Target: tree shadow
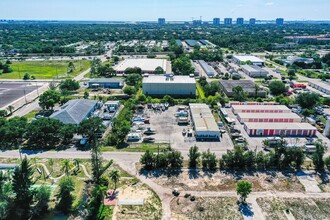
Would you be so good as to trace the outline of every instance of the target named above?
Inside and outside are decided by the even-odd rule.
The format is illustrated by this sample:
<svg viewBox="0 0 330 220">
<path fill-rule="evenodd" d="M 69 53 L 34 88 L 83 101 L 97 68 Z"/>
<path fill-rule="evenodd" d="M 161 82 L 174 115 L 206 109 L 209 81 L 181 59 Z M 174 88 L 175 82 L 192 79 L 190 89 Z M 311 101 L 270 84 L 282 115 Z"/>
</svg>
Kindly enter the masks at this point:
<svg viewBox="0 0 330 220">
<path fill-rule="evenodd" d="M 189 179 L 196 179 L 200 177 L 200 173 L 199 169 L 189 169 L 188 172 Z"/>
<path fill-rule="evenodd" d="M 252 208 L 250 204 L 246 204 L 242 203 L 239 206 L 239 210 L 241 211 L 242 215 L 248 217 L 253 217 L 254 215 L 254 211 L 253 213 Z"/>
</svg>

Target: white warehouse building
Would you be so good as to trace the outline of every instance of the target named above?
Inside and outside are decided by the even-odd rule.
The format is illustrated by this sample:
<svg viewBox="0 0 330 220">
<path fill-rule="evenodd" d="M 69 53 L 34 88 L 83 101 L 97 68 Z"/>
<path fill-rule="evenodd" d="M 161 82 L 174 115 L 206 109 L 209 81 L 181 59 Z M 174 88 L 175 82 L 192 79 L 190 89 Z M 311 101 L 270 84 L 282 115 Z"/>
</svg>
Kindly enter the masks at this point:
<svg viewBox="0 0 330 220">
<path fill-rule="evenodd" d="M 195 97 L 196 93 L 196 82 L 195 78 L 188 76 L 176 76 L 170 75 L 172 76 L 149 75 L 151 76 L 145 77 L 143 79 L 142 85 L 143 93 L 144 95 L 149 96 L 159 96 L 170 95 L 176 97 Z"/>
<path fill-rule="evenodd" d="M 219 128 L 209 107 L 205 104 L 199 104 L 191 103 L 189 104 L 192 121 L 194 127 L 195 135 L 196 140 L 203 140 L 201 141 L 210 140 L 219 140 L 220 138 L 220 132 Z"/>
<path fill-rule="evenodd" d="M 242 62 L 246 62 L 250 61 L 253 65 L 262 66 L 264 66 L 264 63 L 265 61 L 255 56 L 247 55 L 234 55 L 233 57 L 233 61 L 237 63 L 237 64 L 241 64 Z"/>
<path fill-rule="evenodd" d="M 249 76 L 253 78 L 257 78 L 258 77 L 263 78 L 267 77 L 268 73 L 269 74 L 266 70 L 261 68 L 261 67 L 254 65 L 242 65 L 241 67 L 243 72 L 247 74 Z"/>
</svg>

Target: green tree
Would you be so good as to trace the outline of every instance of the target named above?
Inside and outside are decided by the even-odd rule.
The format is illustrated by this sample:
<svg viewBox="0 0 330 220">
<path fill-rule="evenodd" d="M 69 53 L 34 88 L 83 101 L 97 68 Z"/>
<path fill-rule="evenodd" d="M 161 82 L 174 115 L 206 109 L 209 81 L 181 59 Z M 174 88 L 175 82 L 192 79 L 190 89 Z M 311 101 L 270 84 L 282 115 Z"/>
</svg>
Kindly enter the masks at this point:
<svg viewBox="0 0 330 220">
<path fill-rule="evenodd" d="M 120 178 L 120 174 L 118 170 L 116 169 L 113 170 L 112 169 L 109 175 L 110 180 L 114 183 L 114 191 L 116 190 L 117 186 L 117 184 Z"/>
<path fill-rule="evenodd" d="M 274 96 L 280 95 L 287 91 L 287 88 L 286 88 L 284 83 L 280 81 L 276 80 L 277 81 L 272 81 L 269 85 L 270 92 L 274 95 L 276 95 Z"/>
<path fill-rule="evenodd" d="M 170 150 L 168 153 L 168 161 L 171 168 L 181 168 L 183 163 L 183 158 L 181 154 L 181 152 L 174 150 Z"/>
<path fill-rule="evenodd" d="M 28 125 L 27 120 L 25 117 L 14 117 L 5 122 L 1 127 L 0 125 L 0 134 L 2 137 L 0 141 L 2 145 L 2 147 L 11 148 L 17 148 L 23 141 L 24 135 L 26 131 Z"/>
<path fill-rule="evenodd" d="M 29 219 L 31 215 L 31 206 L 33 202 L 33 192 L 31 189 L 33 182 L 32 180 L 33 172 L 28 160 L 25 156 L 22 160 L 20 165 L 14 170 L 13 181 L 13 189 L 16 195 L 14 200 L 15 206 L 15 214 L 14 214 L 17 218 L 15 219 Z"/>
<path fill-rule="evenodd" d="M 61 82 L 59 88 L 63 91 L 67 90 L 68 91 L 74 91 L 79 89 L 80 87 L 79 82 L 73 79 L 65 79 L 65 80 Z"/>
<path fill-rule="evenodd" d="M 9 73 L 13 72 L 12 68 L 9 68 L 11 67 L 7 64 L 4 64 L 2 70 L 3 68 L 3 72 L 1 73 Z"/>
<path fill-rule="evenodd" d="M 37 189 L 36 191 L 34 201 L 35 199 L 36 203 L 33 208 L 33 217 L 35 218 L 39 218 L 45 214 L 48 210 L 48 204 L 50 200 L 51 192 L 51 188 L 45 185 L 43 185 L 38 188 Z"/>
<path fill-rule="evenodd" d="M 136 93 L 136 88 L 132 86 L 126 86 L 123 90 L 124 93 L 128 95 L 132 95 Z"/>
<path fill-rule="evenodd" d="M 143 94 L 139 94 L 137 97 L 137 99 L 138 101 L 143 103 L 144 102 L 146 101 L 146 96 Z"/>
<path fill-rule="evenodd" d="M 164 69 L 162 67 L 158 66 L 158 68 L 157 66 L 154 72 L 156 74 L 157 74 L 161 75 L 165 73 Z"/>
<path fill-rule="evenodd" d="M 47 110 L 51 109 L 52 110 L 56 103 L 59 103 L 60 99 L 60 93 L 56 91 L 52 90 L 49 90 L 45 92 L 39 97 L 39 104 L 42 109 Z"/>
<path fill-rule="evenodd" d="M 144 166 L 144 169 L 149 170 L 150 170 L 154 169 L 155 165 L 154 167 L 155 161 L 155 157 L 153 153 L 149 150 L 145 150 L 147 151 L 142 155 L 140 159 L 140 163 Z"/>
<path fill-rule="evenodd" d="M 99 149 L 100 148 L 93 148 L 91 152 L 91 156 L 92 174 L 94 184 L 99 185 L 100 185 L 102 180 L 101 178 L 104 174 L 107 169 L 111 166 L 113 162 L 112 160 L 108 161 L 105 165 L 103 165 L 103 161 L 102 154 Z"/>
<path fill-rule="evenodd" d="M 75 66 L 73 62 L 71 61 L 70 61 L 67 68 L 67 73 L 73 73 L 75 69 Z"/>
<path fill-rule="evenodd" d="M 320 100 L 319 95 L 314 93 L 302 93 L 298 95 L 296 99 L 297 103 L 303 108 L 311 109 L 311 108 L 315 107 L 315 106 Z"/>
<path fill-rule="evenodd" d="M 245 181 L 239 181 L 237 184 L 236 190 L 238 195 L 240 195 L 242 202 L 245 203 L 248 196 L 252 191 L 252 183 Z"/>
<path fill-rule="evenodd" d="M 10 214 L 10 210 L 13 210 L 14 204 L 15 193 L 14 193 L 12 184 L 8 175 L 3 172 L 0 172 L 0 219 L 3 220 L 7 220 Z"/>
<path fill-rule="evenodd" d="M 77 171 L 81 170 L 80 169 L 80 164 L 81 160 L 77 158 L 76 157 L 73 161 L 74 165 L 77 167 L 76 170 Z"/>
<path fill-rule="evenodd" d="M 199 157 L 200 159 L 201 153 L 199 151 L 198 147 L 195 145 L 196 146 L 192 146 L 189 150 L 188 156 L 189 158 L 189 167 L 192 168 L 196 168 L 199 162 Z"/>
<path fill-rule="evenodd" d="M 243 102 L 247 100 L 247 95 L 246 93 L 241 86 L 235 86 L 233 89 L 233 96 L 234 100 L 238 101 Z"/>
<path fill-rule="evenodd" d="M 194 69 L 191 62 L 189 58 L 184 56 L 176 59 L 172 62 L 172 69 L 175 74 L 180 75 L 188 75 L 194 73 Z"/>
<path fill-rule="evenodd" d="M 212 171 L 214 171 L 216 169 L 217 161 L 216 156 L 213 152 L 212 154 L 209 149 L 207 151 L 202 153 L 202 165 L 204 169 L 208 169 Z"/>
<path fill-rule="evenodd" d="M 127 75 L 126 75 L 125 79 L 125 83 L 130 86 L 134 86 L 137 87 L 135 86 L 139 87 L 140 86 L 142 82 L 142 78 L 141 74 L 133 74 L 135 73 Z"/>
<path fill-rule="evenodd" d="M 325 163 L 324 164 L 323 155 L 324 157 L 326 147 L 324 146 L 322 142 L 318 141 L 317 143 L 316 141 L 316 151 L 312 156 L 312 160 L 315 167 L 315 170 L 319 171 L 323 171 Z"/>
<path fill-rule="evenodd" d="M 0 110 L 0 117 L 6 117 L 7 115 L 8 114 L 6 110 Z"/>
<path fill-rule="evenodd" d="M 89 97 L 89 93 L 86 89 L 84 92 L 83 98 L 86 99 L 90 98 Z"/>
<path fill-rule="evenodd" d="M 23 77 L 23 80 L 29 80 L 30 78 L 30 74 L 29 73 L 25 73 Z"/>
<path fill-rule="evenodd" d="M 62 178 L 59 184 L 60 190 L 59 188 L 59 192 L 56 196 L 59 201 L 58 202 L 56 206 L 57 209 L 65 214 L 67 214 L 72 210 L 72 206 L 74 199 L 72 192 L 74 191 L 75 187 L 74 180 L 73 182 L 72 178 L 67 176 L 67 177 Z"/>
<path fill-rule="evenodd" d="M 64 124 L 66 125 L 62 125 L 59 131 L 60 136 L 62 140 L 61 143 L 64 145 L 66 145 L 70 144 L 71 140 L 73 139 L 74 135 L 77 131 L 77 127 L 73 125 L 69 124 Z"/>
<path fill-rule="evenodd" d="M 61 160 L 61 166 L 62 166 L 61 170 L 65 172 L 66 176 L 68 175 L 72 164 L 71 165 L 71 161 L 68 159 L 65 159 Z"/>
<path fill-rule="evenodd" d="M 29 146 L 36 147 L 39 149 L 49 149 L 53 148 L 58 145 L 61 141 L 63 137 L 61 137 L 60 129 L 61 129 L 63 125 L 59 120 L 48 118 L 40 118 L 40 119 L 32 121 L 27 127 L 27 131 L 25 136 L 28 142 L 27 143 Z"/>
<path fill-rule="evenodd" d="M 103 120 L 101 118 L 97 117 L 92 117 L 82 121 L 79 125 L 78 130 L 78 134 L 79 134 L 87 138 L 87 140 L 92 142 L 94 148 L 95 146 L 96 148 L 97 135 L 104 133 L 105 127 L 103 124 Z"/>
</svg>

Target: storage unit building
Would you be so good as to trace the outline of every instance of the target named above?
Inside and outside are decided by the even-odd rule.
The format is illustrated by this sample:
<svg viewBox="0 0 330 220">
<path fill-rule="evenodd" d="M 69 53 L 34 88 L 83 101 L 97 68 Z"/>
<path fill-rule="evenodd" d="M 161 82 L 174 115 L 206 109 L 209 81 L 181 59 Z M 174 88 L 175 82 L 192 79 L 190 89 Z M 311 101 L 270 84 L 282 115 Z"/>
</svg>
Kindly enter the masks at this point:
<svg viewBox="0 0 330 220">
<path fill-rule="evenodd" d="M 284 105 L 232 105 L 232 110 L 234 114 L 241 113 L 290 113 L 291 111 L 289 108 Z"/>
<path fill-rule="evenodd" d="M 196 94 L 196 82 L 195 78 L 187 76 L 150 76 L 148 77 L 144 77 L 143 80 L 142 88 L 143 90 L 143 94 L 151 96 L 160 96 L 169 95 L 179 97 L 194 97 Z"/>
<path fill-rule="evenodd" d="M 308 82 L 308 85 L 313 88 L 318 90 L 328 95 L 330 95 L 330 83 L 319 81 L 315 82 Z"/>
<path fill-rule="evenodd" d="M 266 105 L 276 105 L 279 103 L 273 102 L 245 102 L 231 101 L 230 103 L 229 101 L 229 106 L 231 107 L 235 105 L 245 105 L 243 106 L 252 105 L 263 105 L 261 106 Z"/>
<path fill-rule="evenodd" d="M 242 65 L 241 67 L 243 72 L 247 74 L 249 76 L 253 78 L 263 78 L 267 77 L 268 73 L 269 74 L 266 70 L 261 68 L 261 67 L 254 65 Z"/>
<path fill-rule="evenodd" d="M 194 104 L 190 103 L 189 105 L 190 109 L 190 114 L 192 119 L 193 127 L 194 125 L 195 136 L 196 140 L 219 140 L 220 136 L 220 132 L 219 128 L 209 107 L 205 104 Z"/>
<path fill-rule="evenodd" d="M 125 73 L 125 70 L 128 68 L 132 68 L 136 67 L 141 68 L 143 74 L 144 73 L 154 74 L 157 67 L 161 67 L 166 73 L 170 73 L 172 72 L 170 62 L 165 59 L 146 59 L 142 58 L 144 59 L 127 59 L 123 61 L 117 66 L 115 67 L 116 73 L 121 74 Z"/>
<path fill-rule="evenodd" d="M 215 76 L 215 72 L 213 68 L 208 65 L 204 60 L 200 60 L 198 61 L 202 68 L 209 77 L 213 77 Z"/>
<path fill-rule="evenodd" d="M 263 122 L 270 123 L 299 123 L 303 120 L 296 114 L 292 113 L 281 113 L 277 114 L 263 113 L 237 113 L 237 117 L 239 121 L 239 122 L 244 123 L 249 123 L 247 122 L 253 123 L 251 122 L 257 123 L 261 123 L 259 122 L 265 123 Z"/>
<path fill-rule="evenodd" d="M 244 128 L 248 134 L 248 135 L 253 136 L 270 136 L 299 137 L 308 137 L 315 136 L 316 134 L 317 129 L 311 125 L 307 123 L 245 123 Z"/>
</svg>

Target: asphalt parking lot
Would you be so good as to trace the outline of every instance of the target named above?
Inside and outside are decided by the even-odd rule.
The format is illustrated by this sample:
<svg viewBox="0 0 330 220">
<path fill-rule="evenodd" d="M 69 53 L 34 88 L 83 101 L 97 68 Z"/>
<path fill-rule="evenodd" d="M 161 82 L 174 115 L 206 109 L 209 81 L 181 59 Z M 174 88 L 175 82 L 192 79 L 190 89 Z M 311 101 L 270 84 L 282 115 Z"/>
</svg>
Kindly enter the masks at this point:
<svg viewBox="0 0 330 220">
<path fill-rule="evenodd" d="M 170 143 L 172 148 L 176 149 L 180 151 L 184 154 L 188 154 L 190 147 L 195 145 L 198 146 L 200 151 L 205 151 L 209 149 L 217 155 L 221 155 L 230 149 L 233 149 L 233 144 L 228 134 L 224 134 L 220 141 L 214 142 L 197 142 L 194 137 L 188 137 L 183 135 L 182 132 L 184 130 L 193 129 L 190 118 L 190 125 L 178 125 L 176 119 L 175 114 L 177 110 L 178 106 L 174 106 L 165 111 L 155 111 L 151 109 L 147 109 L 144 114 L 149 117 L 150 123 L 150 127 L 156 130 L 156 134 L 153 136 L 157 143 Z"/>
<path fill-rule="evenodd" d="M 26 82 L 28 83 L 20 82 L 0 82 L 0 108 L 1 108 L 11 103 L 16 100 L 21 98 L 24 97 L 24 94 L 28 94 L 37 89 L 37 87 L 39 87 L 42 85 L 39 83 L 34 83 Z"/>
</svg>

